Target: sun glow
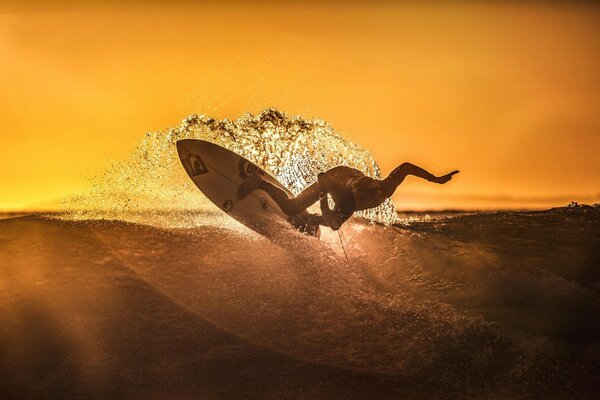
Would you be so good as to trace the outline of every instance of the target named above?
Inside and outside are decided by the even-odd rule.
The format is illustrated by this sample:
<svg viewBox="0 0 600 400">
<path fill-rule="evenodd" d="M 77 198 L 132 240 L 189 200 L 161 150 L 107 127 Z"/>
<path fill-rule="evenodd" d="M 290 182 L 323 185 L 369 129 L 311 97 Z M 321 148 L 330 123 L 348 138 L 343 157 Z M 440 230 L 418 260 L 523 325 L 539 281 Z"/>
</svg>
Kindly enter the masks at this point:
<svg viewBox="0 0 600 400">
<path fill-rule="evenodd" d="M 0 83 L 0 209 L 57 209 L 63 196 L 85 189 L 88 177 L 99 174 L 114 160 L 125 160 L 146 132 L 162 131 L 193 114 L 231 120 L 272 107 L 301 118 L 326 120 L 340 135 L 370 151 L 384 175 L 406 160 L 439 174 L 460 168 L 462 174 L 443 188 L 409 178 L 392 198 L 399 209 L 542 207 L 566 204 L 572 200 L 589 203 L 600 200 L 600 134 L 599 85 L 600 55 L 600 8 L 592 3 L 402 2 L 349 3 L 289 2 L 253 2 L 193 4 L 186 2 L 63 2 L 7 2 L 0 6 Z M 311 162 L 298 154 L 286 158 L 303 165 Z"/>
</svg>

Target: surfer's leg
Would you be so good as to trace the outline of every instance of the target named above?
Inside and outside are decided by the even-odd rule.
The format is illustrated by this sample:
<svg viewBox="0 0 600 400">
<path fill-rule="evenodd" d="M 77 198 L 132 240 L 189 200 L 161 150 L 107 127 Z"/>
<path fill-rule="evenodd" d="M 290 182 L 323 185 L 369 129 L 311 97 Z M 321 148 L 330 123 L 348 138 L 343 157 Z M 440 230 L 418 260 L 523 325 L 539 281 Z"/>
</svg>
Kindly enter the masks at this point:
<svg viewBox="0 0 600 400">
<path fill-rule="evenodd" d="M 269 194 L 272 199 L 277 203 L 284 213 L 291 216 L 299 213 L 305 210 L 319 200 L 319 190 L 316 183 L 312 184 L 295 197 L 293 198 L 289 198 L 286 192 L 266 180 L 261 180 L 260 184 L 260 188 Z"/>
<path fill-rule="evenodd" d="M 238 193 L 239 198 L 241 199 L 247 196 L 254 190 L 261 189 L 268 193 L 271 198 L 276 202 L 285 214 L 292 216 L 297 214 L 305 210 L 319 200 L 319 191 L 317 183 L 312 184 L 303 191 L 296 197 L 290 198 L 287 192 L 268 181 L 263 179 L 259 175 L 255 175 L 248 178 L 239 186 Z"/>
<path fill-rule="evenodd" d="M 305 210 L 315 203 L 319 200 L 319 193 L 320 191 L 317 183 L 315 182 L 306 188 L 293 199 L 294 206 L 301 211 Z"/>
<path fill-rule="evenodd" d="M 260 176 L 256 174 L 251 176 L 243 181 L 238 188 L 238 199 L 242 199 L 249 195 L 252 192 L 260 188 L 261 180 L 262 180 Z"/>
</svg>

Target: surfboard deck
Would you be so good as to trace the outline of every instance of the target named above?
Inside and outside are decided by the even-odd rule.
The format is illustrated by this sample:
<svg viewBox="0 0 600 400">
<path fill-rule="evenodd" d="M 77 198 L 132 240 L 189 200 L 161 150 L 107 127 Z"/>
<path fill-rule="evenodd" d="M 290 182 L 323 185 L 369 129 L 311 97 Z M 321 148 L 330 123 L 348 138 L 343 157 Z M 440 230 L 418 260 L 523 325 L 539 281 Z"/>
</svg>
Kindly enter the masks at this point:
<svg viewBox="0 0 600 400">
<path fill-rule="evenodd" d="M 283 190 L 292 198 L 292 193 L 271 175 L 245 158 L 225 148 L 210 142 L 194 139 L 184 139 L 178 141 L 176 145 L 179 157 L 187 174 L 202 193 L 213 203 L 223 211 L 244 225 L 264 236 L 270 237 L 277 228 L 278 223 L 284 221 L 291 226 L 290 219 L 267 193 L 259 188 L 242 199 L 238 199 L 238 187 L 246 179 L 255 174 L 260 174 L 263 179 L 270 182 Z M 321 231 L 317 230 L 314 235 L 318 237 Z"/>
</svg>

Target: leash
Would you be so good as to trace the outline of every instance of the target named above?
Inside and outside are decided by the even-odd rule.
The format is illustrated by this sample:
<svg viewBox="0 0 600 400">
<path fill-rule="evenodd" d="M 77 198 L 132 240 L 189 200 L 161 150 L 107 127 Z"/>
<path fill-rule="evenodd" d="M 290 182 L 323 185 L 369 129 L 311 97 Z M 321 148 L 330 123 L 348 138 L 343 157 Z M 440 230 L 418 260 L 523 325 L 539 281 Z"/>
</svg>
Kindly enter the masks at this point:
<svg viewBox="0 0 600 400">
<path fill-rule="evenodd" d="M 350 264 L 348 256 L 342 239 L 341 231 L 341 227 L 339 228 L 337 232 L 338 233 L 338 237 L 340 241 L 341 246 L 343 250 L 346 261 L 347 261 L 348 267 L 351 267 Z"/>
</svg>

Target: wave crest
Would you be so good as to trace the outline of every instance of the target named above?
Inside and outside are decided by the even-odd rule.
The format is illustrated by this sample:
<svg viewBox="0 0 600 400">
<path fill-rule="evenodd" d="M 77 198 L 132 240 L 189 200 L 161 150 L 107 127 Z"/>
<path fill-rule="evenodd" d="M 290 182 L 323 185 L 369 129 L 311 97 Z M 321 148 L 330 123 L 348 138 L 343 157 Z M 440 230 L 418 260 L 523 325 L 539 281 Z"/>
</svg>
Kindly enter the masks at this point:
<svg viewBox="0 0 600 400">
<path fill-rule="evenodd" d="M 88 188 L 63 200 L 63 208 L 73 216 L 86 219 L 101 218 L 121 219 L 125 214 L 143 211 L 149 215 L 152 210 L 205 210 L 214 207 L 198 191 L 186 175 L 177 157 L 175 143 L 181 139 L 202 139 L 218 144 L 247 158 L 272 174 L 295 194 L 314 182 L 319 173 L 339 165 L 346 165 L 360 170 L 368 176 L 380 178 L 380 169 L 370 153 L 338 133 L 325 121 L 318 119 L 305 119 L 299 116 L 290 116 L 272 107 L 256 115 L 246 113 L 236 120 L 219 120 L 202 115 L 190 115 L 178 126 L 170 129 L 147 133 L 134 150 L 123 160 L 114 162 L 103 172 L 90 178 Z M 357 213 L 371 220 L 384 223 L 397 222 L 397 215 L 392 203 L 389 199 L 379 207 Z"/>
</svg>

